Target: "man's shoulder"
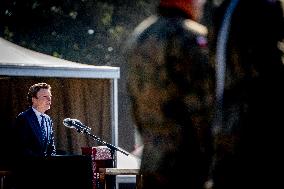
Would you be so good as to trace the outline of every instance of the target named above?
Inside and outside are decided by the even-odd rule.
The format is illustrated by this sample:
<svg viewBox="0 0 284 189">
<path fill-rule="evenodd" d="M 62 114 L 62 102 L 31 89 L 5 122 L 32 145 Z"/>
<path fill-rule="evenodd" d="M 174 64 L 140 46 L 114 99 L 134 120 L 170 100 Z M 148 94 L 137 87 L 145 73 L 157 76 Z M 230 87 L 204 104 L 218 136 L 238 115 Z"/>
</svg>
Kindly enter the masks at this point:
<svg viewBox="0 0 284 189">
<path fill-rule="evenodd" d="M 136 27 L 133 32 L 132 35 L 137 36 L 138 36 L 142 33 L 148 28 L 150 27 L 158 21 L 159 17 L 155 15 L 152 15 L 150 16 L 145 19 L 139 24 Z"/>
<path fill-rule="evenodd" d="M 185 19 L 183 23 L 183 26 L 188 30 L 192 32 L 197 34 L 198 35 L 207 36 L 208 32 L 207 27 L 195 21 L 189 19 Z"/>
<path fill-rule="evenodd" d="M 17 117 L 25 117 L 31 115 L 33 112 L 32 108 L 29 108 L 25 110 L 24 111 L 19 113 Z"/>
</svg>

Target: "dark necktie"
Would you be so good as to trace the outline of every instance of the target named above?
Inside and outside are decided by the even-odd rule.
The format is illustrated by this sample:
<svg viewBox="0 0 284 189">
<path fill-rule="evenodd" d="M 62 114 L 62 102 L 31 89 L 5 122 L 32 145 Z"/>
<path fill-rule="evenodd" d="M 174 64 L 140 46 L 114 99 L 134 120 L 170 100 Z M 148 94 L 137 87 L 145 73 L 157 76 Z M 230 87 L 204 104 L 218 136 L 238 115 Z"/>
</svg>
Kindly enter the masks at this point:
<svg viewBox="0 0 284 189">
<path fill-rule="evenodd" d="M 40 115 L 42 119 L 41 120 L 41 125 L 40 126 L 42 134 L 43 139 L 45 142 L 46 136 L 45 122 L 45 116 L 44 115 Z"/>
</svg>

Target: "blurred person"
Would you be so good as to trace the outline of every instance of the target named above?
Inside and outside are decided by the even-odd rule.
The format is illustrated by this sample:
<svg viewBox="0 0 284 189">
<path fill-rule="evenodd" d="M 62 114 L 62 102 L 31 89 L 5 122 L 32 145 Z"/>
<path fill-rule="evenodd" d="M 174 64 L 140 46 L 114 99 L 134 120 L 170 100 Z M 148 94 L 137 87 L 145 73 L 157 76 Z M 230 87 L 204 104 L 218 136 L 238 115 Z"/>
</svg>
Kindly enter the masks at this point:
<svg viewBox="0 0 284 189">
<path fill-rule="evenodd" d="M 128 87 L 131 99 L 134 118 L 143 143 L 143 150 L 141 158 L 142 188 L 146 189 L 153 188 L 189 188 L 196 189 L 203 188 L 204 183 L 207 179 L 211 152 L 211 139 L 210 128 L 212 105 L 214 96 L 213 92 L 214 86 L 213 82 L 214 70 L 208 63 L 208 51 L 206 39 L 207 29 L 198 22 L 201 18 L 203 1 L 193 0 L 161 0 L 157 8 L 157 14 L 145 19 L 137 26 L 128 42 L 126 51 L 129 69 L 128 74 Z"/>
<path fill-rule="evenodd" d="M 284 35 L 283 0 L 223 0 L 219 1 L 212 1 L 212 12 L 213 20 L 209 30 L 212 34 L 208 35 L 214 37 L 209 42 L 211 48 L 210 57 L 210 62 L 216 62 L 216 70 L 217 86 L 216 90 L 217 106 L 216 121 L 213 128 L 214 133 L 215 149 L 214 159 L 212 167 L 213 189 L 269 188 L 276 188 L 281 187 L 282 183 L 283 157 L 283 142 L 282 130 L 283 120 L 284 92 L 282 88 L 284 84 L 284 67 L 283 63 Z"/>
<path fill-rule="evenodd" d="M 51 93 L 51 85 L 44 83 L 37 83 L 30 87 L 27 95 L 27 99 L 30 105 L 28 109 L 21 113 L 16 117 L 15 126 L 14 124 L 15 143 L 17 150 L 17 156 L 24 157 L 39 157 L 52 156 L 56 155 L 56 149 L 54 140 L 53 129 L 53 124 L 52 120 L 45 112 L 50 109 L 52 96 Z"/>
</svg>

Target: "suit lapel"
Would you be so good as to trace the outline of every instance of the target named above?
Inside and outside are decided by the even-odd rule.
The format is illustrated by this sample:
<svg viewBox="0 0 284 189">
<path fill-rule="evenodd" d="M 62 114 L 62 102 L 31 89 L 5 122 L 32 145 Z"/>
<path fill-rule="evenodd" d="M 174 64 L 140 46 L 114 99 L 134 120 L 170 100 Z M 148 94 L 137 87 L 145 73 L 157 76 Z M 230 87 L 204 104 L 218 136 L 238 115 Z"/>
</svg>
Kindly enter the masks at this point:
<svg viewBox="0 0 284 189">
<path fill-rule="evenodd" d="M 34 133 L 36 137 L 39 141 L 42 146 L 44 145 L 43 141 L 44 141 L 42 137 L 42 134 L 38 120 L 36 115 L 32 109 L 31 107 L 30 110 L 27 112 L 31 115 L 27 116 L 27 118 L 28 120 L 32 130 L 33 130 Z"/>
</svg>

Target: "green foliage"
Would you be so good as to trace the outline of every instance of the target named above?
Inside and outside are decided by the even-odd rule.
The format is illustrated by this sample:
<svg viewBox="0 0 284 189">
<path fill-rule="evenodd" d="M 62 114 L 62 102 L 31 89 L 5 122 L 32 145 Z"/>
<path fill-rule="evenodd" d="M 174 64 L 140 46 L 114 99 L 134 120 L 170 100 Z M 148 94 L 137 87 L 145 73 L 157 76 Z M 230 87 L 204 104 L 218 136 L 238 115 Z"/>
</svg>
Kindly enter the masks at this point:
<svg viewBox="0 0 284 189">
<path fill-rule="evenodd" d="M 155 11 L 155 1 L 145 0 L 128 1 L 124 0 L 83 0 L 79 1 L 65 0 L 16 0 L 12 1 L 8 0 L 2 0 L 0 3 L 0 35 L 9 40 L 26 47 L 37 51 L 57 57 L 69 60 L 88 64 L 103 65 L 110 64 L 118 67 L 121 63 L 119 59 L 121 47 L 129 35 L 138 23 Z"/>
<path fill-rule="evenodd" d="M 10 31 L 8 26 L 5 26 L 4 29 L 4 38 L 10 41 L 12 41 L 12 37 L 14 36 L 13 32 Z"/>
<path fill-rule="evenodd" d="M 52 56 L 53 54 L 53 56 L 58 58 L 62 58 L 62 54 L 61 56 L 58 52 L 53 52 Z"/>
<path fill-rule="evenodd" d="M 113 14 L 113 9 L 115 8 L 111 5 L 106 4 L 108 3 L 101 3 L 103 4 L 99 4 L 99 7 L 102 9 L 100 9 L 102 13 L 101 16 L 101 22 L 103 25 L 104 26 L 111 26 Z"/>
<path fill-rule="evenodd" d="M 120 41 L 121 37 L 125 31 L 124 27 L 122 26 L 116 26 L 114 27 L 109 29 L 110 36 L 111 36 L 114 41 Z"/>
</svg>

